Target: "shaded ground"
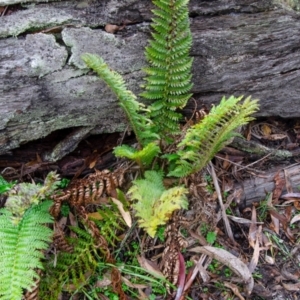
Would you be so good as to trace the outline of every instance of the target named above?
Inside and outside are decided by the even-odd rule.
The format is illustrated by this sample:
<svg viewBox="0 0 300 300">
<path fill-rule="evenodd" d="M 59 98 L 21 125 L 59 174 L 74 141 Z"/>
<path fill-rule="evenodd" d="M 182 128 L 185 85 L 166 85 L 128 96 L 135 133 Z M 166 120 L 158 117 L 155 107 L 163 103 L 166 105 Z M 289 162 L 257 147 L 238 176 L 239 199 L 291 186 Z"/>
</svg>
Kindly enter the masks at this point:
<svg viewBox="0 0 300 300">
<path fill-rule="evenodd" d="M 151 239 L 135 226 L 130 229 L 123 226 L 113 230 L 118 239 L 113 243 L 107 243 L 115 261 L 131 264 L 139 264 L 148 271 L 150 261 L 155 262 L 154 271 L 160 269 L 170 282 L 176 286 L 183 278 L 187 292 L 176 299 L 247 299 L 247 286 L 241 282 L 243 275 L 237 276 L 234 264 L 224 265 L 217 259 L 212 260 L 197 250 L 199 246 L 210 244 L 217 248 L 225 249 L 247 265 L 254 277 L 254 286 L 249 299 L 280 299 L 291 300 L 300 298 L 300 262 L 299 227 L 300 193 L 292 188 L 287 180 L 274 176 L 274 188 L 272 193 L 267 193 L 256 203 L 245 203 L 237 192 L 236 185 L 243 186 L 243 182 L 251 176 L 261 176 L 263 171 L 266 177 L 269 171 L 278 165 L 287 167 L 298 162 L 300 127 L 295 120 L 285 121 L 268 119 L 255 122 L 243 132 L 245 136 L 258 144 L 273 149 L 271 152 L 251 153 L 228 146 L 214 159 L 213 164 L 200 174 L 187 178 L 185 182 L 190 190 L 188 211 L 180 211 L 173 215 L 168 226 L 158 234 L 158 238 Z M 56 170 L 62 177 L 72 180 L 83 178 L 90 179 L 95 170 L 117 169 L 124 165 L 124 161 L 116 161 L 111 150 L 122 141 L 134 143 L 133 138 L 128 137 L 124 140 L 121 134 L 92 136 L 81 142 L 75 151 L 56 163 L 43 162 L 44 155 L 55 147 L 56 143 L 68 134 L 68 130 L 55 133 L 42 140 L 26 144 L 22 147 L 0 157 L 0 169 L 6 180 L 30 181 L 41 182 L 49 171 Z M 129 290 L 124 292 L 130 299 L 175 299 L 175 295 L 167 296 L 150 284 L 138 285 L 130 275 L 123 275 L 122 283 L 136 291 L 135 297 Z M 100 299 L 115 299 L 113 292 L 109 292 L 112 282 L 102 279 L 89 284 L 90 289 L 99 288 L 96 296 Z M 125 183 L 121 184 L 124 191 L 136 173 L 136 169 L 126 164 Z M 106 190 L 101 196 L 100 205 L 105 206 L 112 191 L 108 192 L 108 178 L 102 175 Z M 278 161 L 274 155 L 277 150 L 288 150 L 292 155 Z M 183 254 L 187 276 L 183 277 L 182 267 L 179 263 L 179 251 Z M 75 294 L 72 299 L 88 299 L 84 293 Z M 88 214 L 92 214 L 95 210 L 85 202 Z M 71 295 L 66 293 L 63 299 L 71 299 Z M 58 210 L 57 221 L 62 219 Z M 137 256 L 145 261 L 136 260 Z M 65 235 L 69 234 L 65 226 Z M 165 182 L 167 186 L 173 182 Z"/>
</svg>

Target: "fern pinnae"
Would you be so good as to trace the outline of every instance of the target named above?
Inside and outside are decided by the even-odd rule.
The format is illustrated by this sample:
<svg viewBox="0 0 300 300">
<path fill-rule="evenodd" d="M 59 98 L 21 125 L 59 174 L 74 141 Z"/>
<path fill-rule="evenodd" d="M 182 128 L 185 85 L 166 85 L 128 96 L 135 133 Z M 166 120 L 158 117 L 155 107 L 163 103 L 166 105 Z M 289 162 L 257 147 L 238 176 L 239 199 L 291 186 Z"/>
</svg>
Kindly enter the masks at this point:
<svg viewBox="0 0 300 300">
<path fill-rule="evenodd" d="M 1 229 L 0 234 L 0 276 L 1 280 L 0 289 L 0 298 L 3 300 L 17 300 L 21 299 L 23 293 L 23 289 L 29 289 L 34 286 L 35 279 L 40 277 L 34 269 L 43 269 L 40 259 L 44 256 L 41 251 L 48 248 L 48 244 L 51 240 L 52 231 L 44 224 L 54 222 L 49 213 L 49 209 L 52 204 L 52 201 L 46 201 L 39 204 L 34 205 L 27 210 L 17 225 L 12 222 L 12 213 L 5 209 L 1 209 L 0 222 Z"/>
<path fill-rule="evenodd" d="M 49 261 L 46 267 L 47 269 L 47 277 L 43 277 L 40 286 L 40 299 L 54 300 L 58 299 L 59 294 L 64 290 L 71 291 L 73 287 L 79 289 L 87 283 L 86 275 L 89 271 L 93 275 L 97 267 L 99 258 L 94 244 L 94 240 L 91 235 L 84 230 L 77 227 L 69 227 L 73 232 L 77 234 L 77 238 L 68 238 L 68 242 L 74 247 L 72 252 L 59 251 L 53 259 Z"/>
<path fill-rule="evenodd" d="M 183 140 L 178 145 L 178 149 L 177 153 L 179 158 L 176 163 L 178 165 L 168 174 L 169 176 L 184 177 L 200 170 L 210 161 L 217 152 L 221 150 L 225 143 L 232 137 L 237 134 L 233 130 L 240 126 L 241 126 L 253 119 L 250 115 L 257 111 L 258 107 L 257 100 L 253 100 L 249 97 L 245 100 L 243 104 L 238 103 L 244 98 L 231 96 L 229 99 L 223 98 L 218 106 L 212 108 L 211 112 L 200 122 L 189 128 Z"/>
<path fill-rule="evenodd" d="M 158 135 L 153 133 L 151 129 L 151 120 L 145 116 L 146 110 L 144 105 L 136 100 L 136 96 L 130 91 L 126 88 L 125 83 L 122 77 L 116 72 L 109 69 L 109 68 L 102 58 L 96 55 L 86 53 L 81 57 L 87 66 L 95 71 L 113 91 L 116 95 L 120 102 L 120 105 L 123 109 L 128 119 L 133 130 L 140 145 L 142 146 L 146 145 L 150 141 L 158 139 L 159 137 Z"/>
<path fill-rule="evenodd" d="M 150 107 L 150 116 L 156 125 L 155 130 L 161 134 L 163 138 L 167 138 L 170 134 L 179 133 L 179 121 L 182 116 L 176 110 L 184 107 L 191 96 L 189 92 L 192 86 L 191 79 L 192 58 L 189 57 L 189 53 L 192 43 L 191 33 L 189 27 L 189 21 L 187 5 L 189 1 L 185 0 L 175 0 L 163 1 L 153 1 L 157 8 L 153 10 L 154 17 L 152 27 L 154 31 L 152 34 L 152 39 L 146 49 L 145 53 L 149 66 L 143 70 L 148 75 L 145 79 L 145 92 L 141 95 L 147 99 L 156 101 Z"/>
<path fill-rule="evenodd" d="M 155 157 L 161 152 L 159 147 L 156 143 L 152 142 L 152 143 L 147 144 L 143 149 L 139 150 L 127 145 L 123 145 L 116 147 L 113 151 L 116 157 L 125 157 L 134 161 L 143 169 L 143 167 L 146 167 L 150 165 Z"/>
<path fill-rule="evenodd" d="M 187 192 L 187 189 L 181 186 L 177 186 L 169 189 L 166 189 L 163 184 L 163 176 L 162 172 L 150 171 L 145 171 L 145 179 L 140 179 L 133 181 L 133 185 L 128 192 L 132 199 L 137 201 L 133 206 L 136 211 L 136 215 L 139 219 L 140 227 L 144 228 L 151 237 L 154 237 L 157 230 L 158 226 L 166 224 L 173 212 L 182 208 L 187 208 L 188 204 L 186 196 Z"/>
</svg>

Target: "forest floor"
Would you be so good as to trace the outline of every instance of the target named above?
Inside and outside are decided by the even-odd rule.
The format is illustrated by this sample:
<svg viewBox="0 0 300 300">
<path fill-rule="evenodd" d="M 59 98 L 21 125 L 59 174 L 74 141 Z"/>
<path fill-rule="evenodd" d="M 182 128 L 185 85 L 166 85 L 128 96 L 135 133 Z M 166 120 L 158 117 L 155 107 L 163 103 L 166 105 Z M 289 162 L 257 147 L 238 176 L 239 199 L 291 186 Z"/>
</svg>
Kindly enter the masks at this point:
<svg viewBox="0 0 300 300">
<path fill-rule="evenodd" d="M 68 179 L 72 182 L 89 179 L 96 170 L 102 171 L 104 187 L 97 204 L 84 203 L 89 218 L 104 219 L 99 210 L 107 211 L 107 207 L 118 215 L 119 223 L 111 226 L 110 230 L 100 232 L 106 241 L 107 250 L 111 255 L 106 267 L 98 268 L 97 274 L 87 275 L 85 284 L 81 285 L 81 289 L 69 287 L 68 292 L 63 292 L 63 299 L 120 299 L 125 295 L 130 299 L 241 299 L 281 299 L 289 300 L 300 299 L 300 222 L 300 181 L 296 174 L 300 174 L 299 155 L 300 125 L 294 120 L 282 120 L 268 119 L 256 121 L 243 132 L 246 139 L 262 146 L 260 151 L 253 153 L 253 145 L 247 150 L 234 148 L 234 144 L 228 146 L 213 159 L 212 163 L 201 173 L 186 179 L 185 183 L 189 188 L 189 208 L 185 211 L 180 211 L 172 215 L 167 226 L 161 228 L 154 239 L 150 238 L 137 226 L 132 209 L 114 209 L 109 199 L 123 197 L 109 190 L 106 169 L 112 171 L 122 169 L 126 170 L 120 189 L 126 194 L 127 189 L 137 172 L 133 166 L 115 159 L 112 153 L 113 148 L 121 142 L 134 143 L 134 139 L 129 136 L 122 140 L 122 134 L 107 134 L 89 137 L 80 143 L 76 150 L 56 162 L 43 162 L 43 154 L 52 150 L 60 139 L 69 134 L 68 130 L 56 132 L 42 140 L 31 142 L 0 157 L 0 174 L 8 181 L 28 181 L 41 182 L 50 171 L 57 171 L 61 178 Z M 64 235 L 71 235 L 67 225 L 76 225 L 76 214 L 71 207 L 64 216 L 59 210 L 56 216 L 56 222 L 61 225 Z M 113 273 L 107 266 L 114 265 L 118 266 L 120 286 L 109 277 Z M 295 175 L 292 179 L 280 175 L 280 171 L 293 166 Z M 279 160 L 275 153 L 280 150 L 286 150 L 285 156 Z M 159 277 L 161 271 L 171 284 L 166 285 Z M 260 178 L 260 192 L 253 192 L 258 188 L 255 178 Z M 122 297 L 117 295 L 120 288 L 123 290 Z M 4 198 L 0 206 L 4 206 Z M 253 285 L 249 277 L 254 279 Z M 172 185 L 171 181 L 164 184 Z"/>
</svg>

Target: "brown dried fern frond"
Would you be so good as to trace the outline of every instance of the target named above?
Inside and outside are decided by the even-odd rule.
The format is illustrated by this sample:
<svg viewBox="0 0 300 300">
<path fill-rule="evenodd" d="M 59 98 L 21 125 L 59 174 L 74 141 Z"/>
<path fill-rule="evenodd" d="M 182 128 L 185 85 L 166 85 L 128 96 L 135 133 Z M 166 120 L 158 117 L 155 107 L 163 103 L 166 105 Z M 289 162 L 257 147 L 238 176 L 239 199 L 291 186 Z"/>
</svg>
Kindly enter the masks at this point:
<svg viewBox="0 0 300 300">
<path fill-rule="evenodd" d="M 124 167 L 112 172 L 108 170 L 101 171 L 97 170 L 92 174 L 85 178 L 72 180 L 69 186 L 65 189 L 59 193 L 52 196 L 54 203 L 50 211 L 55 218 L 59 215 L 62 203 L 67 202 L 72 206 L 76 208 L 90 204 L 100 204 L 101 198 L 105 195 L 110 196 L 113 190 L 118 187 L 122 186 L 124 182 L 124 175 L 125 171 Z"/>
</svg>

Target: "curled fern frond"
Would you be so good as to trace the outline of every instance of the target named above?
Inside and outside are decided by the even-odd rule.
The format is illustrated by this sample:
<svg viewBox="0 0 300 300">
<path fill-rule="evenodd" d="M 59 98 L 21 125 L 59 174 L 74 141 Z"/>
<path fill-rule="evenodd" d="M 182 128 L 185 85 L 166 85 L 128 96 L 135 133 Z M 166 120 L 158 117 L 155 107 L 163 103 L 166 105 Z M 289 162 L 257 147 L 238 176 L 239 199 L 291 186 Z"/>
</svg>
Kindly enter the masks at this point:
<svg viewBox="0 0 300 300">
<path fill-rule="evenodd" d="M 174 211 L 183 208 L 187 208 L 188 204 L 186 196 L 188 190 L 181 186 L 177 186 L 170 189 L 166 190 L 163 184 L 163 174 L 155 171 L 145 171 L 145 179 L 141 179 L 133 181 L 133 186 L 130 188 L 128 193 L 132 199 L 137 201 L 133 206 L 136 211 L 136 215 L 139 219 L 140 227 L 144 228 L 151 237 L 154 237 L 158 226 L 166 224 Z"/>
<path fill-rule="evenodd" d="M 237 98 L 233 96 L 228 99 L 223 97 L 219 105 L 212 108 L 209 114 L 200 122 L 189 128 L 183 140 L 178 145 L 176 167 L 167 175 L 178 177 L 184 177 L 200 170 L 212 159 L 215 154 L 223 148 L 227 141 L 236 135 L 235 129 L 247 123 L 253 119 L 251 115 L 258 110 L 258 100 L 251 100 L 250 96 L 241 103 L 243 96 Z"/>
<path fill-rule="evenodd" d="M 135 95 L 130 91 L 126 88 L 125 83 L 122 77 L 116 72 L 109 69 L 109 68 L 102 58 L 96 55 L 85 53 L 87 54 L 82 55 L 82 58 L 86 65 L 97 73 L 113 91 L 116 95 L 120 102 L 120 105 L 123 109 L 135 134 L 139 144 L 143 146 L 149 142 L 159 138 L 159 136 L 151 131 L 152 123 L 150 119 L 145 116 L 147 110 L 143 104 L 138 102 Z"/>
<path fill-rule="evenodd" d="M 149 143 L 144 147 L 140 150 L 138 150 L 134 148 L 127 145 L 124 145 L 116 147 L 113 151 L 116 157 L 125 157 L 134 161 L 139 165 L 142 167 L 145 167 L 150 165 L 155 157 L 160 153 L 160 149 L 158 145 L 154 143 Z"/>
<path fill-rule="evenodd" d="M 35 281 L 39 277 L 35 269 L 43 269 L 41 261 L 43 257 L 42 250 L 48 249 L 48 244 L 51 240 L 52 230 L 45 226 L 46 223 L 52 223 L 53 220 L 49 213 L 49 209 L 52 204 L 52 201 L 45 201 L 26 210 L 17 225 L 12 222 L 12 213 L 6 208 L 0 210 L 0 267 L 0 298 L 3 300 L 21 300 L 24 289 L 32 289 Z"/>
<path fill-rule="evenodd" d="M 192 86 L 191 77 L 192 58 L 188 56 L 192 43 L 187 5 L 189 0 L 173 0 L 165 1 L 157 0 L 152 2 L 154 3 L 158 9 L 153 10 L 154 15 L 152 27 L 154 31 L 152 34 L 152 39 L 146 49 L 145 54 L 149 64 L 144 70 L 147 74 L 145 88 L 145 92 L 141 94 L 144 98 L 155 101 L 150 107 L 150 115 L 156 127 L 157 132 L 161 133 L 165 139 L 171 133 L 179 132 L 179 124 L 178 122 L 181 118 L 181 114 L 176 111 L 179 108 L 183 108 L 191 96 L 190 91 Z"/>
</svg>

